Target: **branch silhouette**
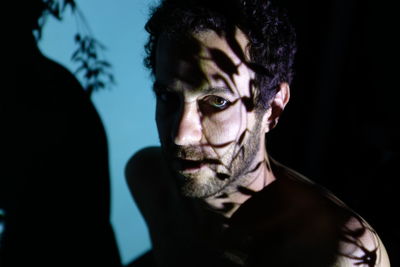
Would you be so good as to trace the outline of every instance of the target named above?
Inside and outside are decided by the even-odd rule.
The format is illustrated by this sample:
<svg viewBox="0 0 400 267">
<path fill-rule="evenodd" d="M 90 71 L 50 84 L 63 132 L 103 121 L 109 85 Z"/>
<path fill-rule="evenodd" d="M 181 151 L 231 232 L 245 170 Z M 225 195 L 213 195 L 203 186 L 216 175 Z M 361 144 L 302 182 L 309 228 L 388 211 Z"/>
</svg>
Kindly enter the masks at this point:
<svg viewBox="0 0 400 267">
<path fill-rule="evenodd" d="M 40 17 L 34 30 L 34 34 L 38 43 L 41 40 L 43 27 L 50 16 L 62 22 L 64 13 L 69 9 L 70 9 L 75 19 L 77 26 L 77 32 L 74 37 L 76 46 L 76 48 L 71 57 L 71 61 L 78 65 L 78 66 L 74 73 L 76 75 L 83 81 L 83 86 L 87 94 L 91 96 L 93 92 L 107 88 L 112 88 L 115 84 L 115 79 L 112 70 L 112 65 L 106 60 L 103 52 L 106 50 L 106 47 L 95 38 L 87 22 L 83 13 L 74 0 L 43 0 L 43 9 L 42 16 Z"/>
</svg>

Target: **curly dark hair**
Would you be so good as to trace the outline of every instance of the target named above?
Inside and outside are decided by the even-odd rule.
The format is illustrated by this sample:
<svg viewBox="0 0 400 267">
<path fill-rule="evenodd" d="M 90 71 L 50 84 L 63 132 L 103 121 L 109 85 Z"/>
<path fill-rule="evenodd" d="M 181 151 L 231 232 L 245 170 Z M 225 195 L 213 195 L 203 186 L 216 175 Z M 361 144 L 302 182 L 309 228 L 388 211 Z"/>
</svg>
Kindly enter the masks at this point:
<svg viewBox="0 0 400 267">
<path fill-rule="evenodd" d="M 155 71 L 156 45 L 161 34 L 189 34 L 209 30 L 228 36 L 237 27 L 245 34 L 249 41 L 248 48 L 250 59 L 248 65 L 255 70 L 255 86 L 260 89 L 258 98 L 266 109 L 269 101 L 275 94 L 277 89 L 282 82 L 291 83 L 294 74 L 293 67 L 296 50 L 296 38 L 294 29 L 284 11 L 274 6 L 271 0 L 161 0 L 160 4 L 151 10 L 151 15 L 145 26 L 146 31 L 150 34 L 145 46 L 146 56 L 144 60 L 145 66 L 150 69 L 154 76 Z"/>
</svg>

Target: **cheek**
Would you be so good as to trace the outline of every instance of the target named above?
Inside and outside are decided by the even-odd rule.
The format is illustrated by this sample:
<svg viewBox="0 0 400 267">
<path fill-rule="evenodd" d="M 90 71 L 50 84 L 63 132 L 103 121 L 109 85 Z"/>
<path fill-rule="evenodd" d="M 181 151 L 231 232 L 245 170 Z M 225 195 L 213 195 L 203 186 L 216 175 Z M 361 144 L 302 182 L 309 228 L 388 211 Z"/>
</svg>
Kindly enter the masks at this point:
<svg viewBox="0 0 400 267">
<path fill-rule="evenodd" d="M 237 103 L 226 110 L 212 115 L 204 118 L 202 122 L 203 128 L 203 132 L 207 142 L 214 145 L 222 145 L 231 142 L 237 141 L 239 137 L 246 127 L 246 112 L 243 106 Z"/>
</svg>

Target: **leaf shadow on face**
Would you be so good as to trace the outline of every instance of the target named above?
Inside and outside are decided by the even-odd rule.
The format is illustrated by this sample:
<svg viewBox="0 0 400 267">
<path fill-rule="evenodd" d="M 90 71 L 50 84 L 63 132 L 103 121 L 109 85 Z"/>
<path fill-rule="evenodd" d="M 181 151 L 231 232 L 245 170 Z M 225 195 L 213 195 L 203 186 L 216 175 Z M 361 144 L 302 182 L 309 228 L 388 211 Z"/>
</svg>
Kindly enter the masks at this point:
<svg viewBox="0 0 400 267">
<path fill-rule="evenodd" d="M 356 261 L 356 265 L 374 266 L 377 261 L 377 247 L 369 251 L 359 239 L 368 231 L 373 231 L 355 214 L 347 208 L 337 204 L 322 190 L 316 187 L 303 184 L 291 179 L 283 179 L 257 192 L 246 186 L 240 185 L 236 186 L 236 193 L 251 197 L 249 201 L 245 202 L 231 218 L 226 220 L 228 227 L 223 236 L 224 250 L 239 256 L 241 262 L 246 262 L 247 266 L 332 266 L 339 255 Z M 222 73 L 213 75 L 212 79 L 221 81 L 233 92 L 238 96 L 237 101 L 241 101 L 248 113 L 256 111 L 259 105 L 257 98 L 259 94 L 255 79 L 250 79 L 248 84 L 250 92 L 250 97 L 242 96 L 235 82 L 235 76 L 240 74 L 238 69 L 242 63 L 256 74 L 272 77 L 266 68 L 248 60 L 235 36 L 235 31 L 231 28 L 223 35 L 230 48 L 241 61 L 238 65 L 221 49 L 206 47 L 194 38 L 190 38 L 188 45 L 190 45 L 189 53 L 185 59 L 191 66 L 191 75 L 179 78 L 195 88 L 205 81 L 210 82 L 199 64 L 199 56 L 201 49 L 206 49 L 211 57 L 206 59 L 213 61 Z M 213 151 L 220 159 L 220 163 L 226 167 L 229 173 L 221 173 L 214 169 L 217 178 L 223 181 L 230 181 L 234 162 L 245 157 L 246 153 L 245 140 L 251 130 L 247 124 L 243 131 L 237 133 L 235 140 L 219 144 L 212 143 L 203 127 L 203 135 Z M 222 213 L 229 213 L 238 204 L 229 201 L 226 193 L 222 192 L 215 197 L 227 200 L 218 211 Z M 273 171 L 273 167 L 264 160 L 256 163 L 242 175 L 255 174 L 264 164 L 267 170 Z M 234 145 L 233 154 L 229 163 L 223 163 L 222 159 L 225 155 L 219 155 L 217 149 L 226 148 Z M 360 257 L 341 251 L 339 243 L 350 245 L 362 252 Z M 350 230 L 345 224 L 352 218 L 358 220 L 359 228 Z M 282 112 L 282 109 L 273 109 L 277 112 Z M 205 119 L 200 115 L 202 124 Z"/>
</svg>

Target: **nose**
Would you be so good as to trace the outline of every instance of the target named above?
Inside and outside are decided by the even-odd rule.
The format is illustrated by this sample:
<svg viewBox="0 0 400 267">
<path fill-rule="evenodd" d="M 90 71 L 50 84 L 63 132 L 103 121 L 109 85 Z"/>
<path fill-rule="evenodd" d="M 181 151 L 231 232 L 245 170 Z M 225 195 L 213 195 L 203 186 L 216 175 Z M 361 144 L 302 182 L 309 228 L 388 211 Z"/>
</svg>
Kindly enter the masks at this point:
<svg viewBox="0 0 400 267">
<path fill-rule="evenodd" d="M 182 146 L 193 145 L 197 145 L 200 143 L 202 136 L 202 128 L 200 114 L 198 110 L 196 102 L 187 102 L 182 104 L 182 106 L 180 114 L 177 114 L 176 125 L 175 129 L 172 134 L 172 139 L 176 145 Z"/>
</svg>

